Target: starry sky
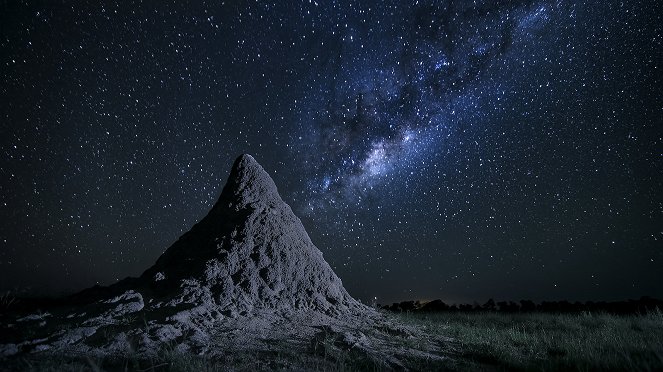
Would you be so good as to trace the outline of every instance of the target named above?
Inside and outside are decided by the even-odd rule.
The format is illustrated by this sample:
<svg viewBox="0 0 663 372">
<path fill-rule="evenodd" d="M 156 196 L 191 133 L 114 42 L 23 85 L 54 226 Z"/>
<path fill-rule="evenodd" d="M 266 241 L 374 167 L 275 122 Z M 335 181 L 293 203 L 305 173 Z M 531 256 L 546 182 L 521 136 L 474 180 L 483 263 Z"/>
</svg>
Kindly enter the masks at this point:
<svg viewBox="0 0 663 372">
<path fill-rule="evenodd" d="M 281 192 L 351 294 L 367 303 L 439 298 L 449 302 L 484 301 L 488 298 L 548 300 L 607 300 L 663 295 L 663 5 L 658 1 L 499 0 L 495 1 L 162 1 L 6 1 L 0 2 L 0 288 L 21 293 L 60 294 L 141 274 L 180 235 L 206 214 L 220 193 L 235 157 L 250 152 L 273 177 Z"/>
</svg>

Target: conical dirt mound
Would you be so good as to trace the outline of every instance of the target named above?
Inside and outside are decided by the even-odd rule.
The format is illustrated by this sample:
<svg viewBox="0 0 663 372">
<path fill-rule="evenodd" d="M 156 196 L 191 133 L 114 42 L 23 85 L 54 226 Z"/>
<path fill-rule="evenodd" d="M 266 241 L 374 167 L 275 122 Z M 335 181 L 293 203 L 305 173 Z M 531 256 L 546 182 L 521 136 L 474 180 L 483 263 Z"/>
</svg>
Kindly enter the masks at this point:
<svg viewBox="0 0 663 372">
<path fill-rule="evenodd" d="M 340 280 L 325 261 L 321 253 L 312 243 L 301 222 L 281 198 L 273 181 L 251 155 L 242 155 L 235 162 L 226 185 L 218 201 L 206 217 L 185 234 L 162 255 L 153 266 L 142 275 L 141 279 L 151 282 L 151 287 L 159 293 L 167 294 L 177 287 L 182 287 L 188 296 L 185 302 L 213 301 L 224 314 L 245 314 L 255 309 L 314 309 L 330 315 L 358 306 L 357 302 L 344 289 Z"/>
<path fill-rule="evenodd" d="M 265 364 L 271 368 L 306 370 L 327 362 L 328 352 L 343 360 L 350 349 L 383 366 L 402 368 L 399 358 L 406 359 L 419 354 L 428 361 L 432 356 L 419 350 L 404 348 L 410 332 L 352 298 L 309 238 L 300 221 L 281 198 L 273 181 L 260 165 L 249 155 L 242 155 L 236 161 L 219 199 L 207 216 L 163 253 L 156 263 L 138 278 L 129 278 L 109 287 L 94 287 L 53 303 L 47 308 L 29 309 L 9 315 L 0 313 L 0 363 L 5 357 L 38 352 L 46 355 L 100 357 L 116 360 L 139 357 L 150 362 L 165 355 L 186 358 L 196 354 L 225 359 L 239 355 L 229 363 L 245 363 L 245 356 L 260 356 L 277 364 Z"/>
</svg>

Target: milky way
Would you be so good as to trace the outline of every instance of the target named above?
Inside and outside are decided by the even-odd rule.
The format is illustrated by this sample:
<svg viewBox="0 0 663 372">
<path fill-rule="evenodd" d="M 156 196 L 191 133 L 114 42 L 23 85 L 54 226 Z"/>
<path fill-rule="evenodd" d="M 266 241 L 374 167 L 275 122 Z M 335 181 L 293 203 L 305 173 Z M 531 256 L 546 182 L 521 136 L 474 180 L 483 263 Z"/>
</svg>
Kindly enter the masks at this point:
<svg viewBox="0 0 663 372">
<path fill-rule="evenodd" d="M 519 41 L 545 28 L 553 12 L 555 17 L 568 17 L 560 4 L 530 1 L 484 3 L 479 5 L 463 2 L 447 2 L 418 4 L 412 7 L 393 7 L 394 16 L 365 24 L 359 30 L 342 23 L 322 42 L 330 46 L 321 56 L 324 88 L 314 94 L 316 100 L 301 122 L 301 130 L 305 139 L 301 145 L 309 148 L 312 153 L 309 170 L 316 175 L 310 183 L 309 208 L 355 204 L 383 179 L 392 179 L 393 171 L 425 157 L 432 147 L 441 146 L 440 141 L 453 142 L 453 126 L 464 117 L 467 110 L 486 109 L 471 104 L 474 94 L 483 89 L 505 89 L 502 83 L 491 78 L 491 69 L 496 67 L 498 60 L 511 63 L 509 53 Z"/>
</svg>

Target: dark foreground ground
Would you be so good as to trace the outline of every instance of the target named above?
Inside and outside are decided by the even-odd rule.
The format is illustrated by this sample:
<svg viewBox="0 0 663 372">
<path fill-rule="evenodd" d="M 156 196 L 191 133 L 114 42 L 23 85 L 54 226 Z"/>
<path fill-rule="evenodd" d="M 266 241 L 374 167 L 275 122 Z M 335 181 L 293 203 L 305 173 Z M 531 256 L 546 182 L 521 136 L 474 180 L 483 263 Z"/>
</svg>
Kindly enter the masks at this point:
<svg viewBox="0 0 663 372">
<path fill-rule="evenodd" d="M 403 347 L 413 348 L 435 340 L 443 345 L 446 358 L 428 358 L 420 356 L 404 361 L 402 367 L 413 370 L 551 370 L 564 371 L 613 370 L 635 370 L 650 371 L 663 370 L 663 312 L 655 312 L 644 315 L 621 316 L 600 314 L 549 314 L 541 313 L 519 314 L 481 312 L 459 313 L 421 313 L 385 314 L 406 325 L 422 330 L 415 336 L 399 340 Z M 332 371 L 389 369 L 388 365 L 367 358 L 358 351 L 341 347 L 332 335 L 314 340 L 311 344 L 309 353 L 289 352 L 286 344 L 271 351 L 228 352 L 222 357 L 211 359 L 201 356 L 178 353 L 166 347 L 150 360 L 131 356 L 116 360 L 82 357 L 66 357 L 35 354 L 0 360 L 0 370 L 40 371 L 92 371 L 115 370 L 165 371 L 260 370 L 321 370 Z"/>
<path fill-rule="evenodd" d="M 663 370 L 663 313 L 656 312 L 645 315 L 620 316 L 599 314 L 564 314 L 560 315 L 540 313 L 520 314 L 484 313 L 453 313 L 401 315 L 403 321 L 426 328 L 430 333 L 444 334 L 454 340 L 449 343 L 450 355 L 458 364 L 449 367 L 461 369 L 536 370 L 582 371 L 591 370 L 640 370 L 644 371 Z"/>
</svg>

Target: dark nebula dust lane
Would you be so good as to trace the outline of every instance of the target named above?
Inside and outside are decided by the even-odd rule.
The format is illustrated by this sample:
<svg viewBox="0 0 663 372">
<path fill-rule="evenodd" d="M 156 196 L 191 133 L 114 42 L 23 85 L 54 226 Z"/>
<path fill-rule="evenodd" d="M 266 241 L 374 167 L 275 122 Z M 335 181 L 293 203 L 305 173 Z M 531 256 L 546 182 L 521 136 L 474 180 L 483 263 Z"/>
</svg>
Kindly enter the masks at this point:
<svg viewBox="0 0 663 372">
<path fill-rule="evenodd" d="M 500 299 L 618 300 L 645 295 L 662 297 L 663 227 L 663 106 L 661 63 L 663 59 L 663 9 L 658 1 L 302 1 L 280 2 L 259 1 L 74 4 L 10 1 L 0 4 L 0 288 L 33 293 L 61 293 L 141 274 L 165 249 L 206 214 L 218 198 L 234 158 L 249 152 L 263 165 L 351 295 L 366 301 L 386 302 L 433 298 L 467 302 Z"/>
</svg>

